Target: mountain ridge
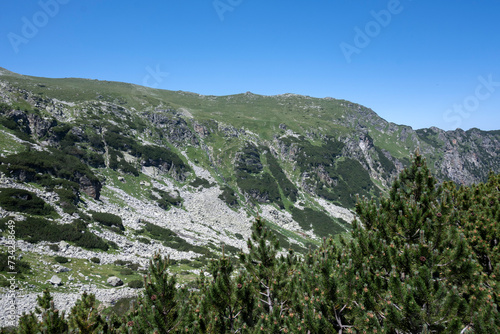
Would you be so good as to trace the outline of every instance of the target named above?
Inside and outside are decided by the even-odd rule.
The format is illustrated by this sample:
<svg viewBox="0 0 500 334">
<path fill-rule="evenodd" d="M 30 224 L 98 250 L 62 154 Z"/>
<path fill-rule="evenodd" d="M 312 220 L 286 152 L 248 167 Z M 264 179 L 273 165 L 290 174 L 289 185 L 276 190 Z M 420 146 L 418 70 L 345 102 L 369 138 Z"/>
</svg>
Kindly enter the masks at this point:
<svg viewBox="0 0 500 334">
<path fill-rule="evenodd" d="M 409 164 L 411 155 L 418 150 L 427 158 L 431 170 L 442 181 L 451 180 L 458 184 L 470 184 L 485 181 L 490 171 L 500 173 L 500 131 L 419 129 L 386 121 L 369 108 L 349 101 L 289 94 L 263 96 L 247 92 L 228 96 L 207 96 L 186 92 L 161 90 L 125 83 L 72 78 L 56 79 L 23 76 L 0 68 L 0 168 L 4 181 L 0 186 L 0 226 L 10 219 L 18 221 L 18 236 L 22 251 L 40 273 L 31 275 L 24 281 L 37 291 L 51 284 L 46 282 L 53 273 L 39 266 L 37 262 L 53 263 L 55 256 L 67 256 L 76 264 L 71 269 L 80 273 L 92 257 L 100 261 L 92 269 L 101 276 L 111 272 L 121 276 L 112 263 L 126 260 L 144 269 L 155 250 L 171 254 L 187 280 L 192 279 L 198 265 L 219 252 L 236 254 L 240 248 L 245 252 L 253 217 L 260 216 L 279 238 L 284 250 L 290 247 L 300 252 L 320 244 L 321 237 L 349 232 L 357 196 L 376 197 L 385 192 L 397 174 Z M 101 278 L 69 280 L 70 274 L 62 273 L 64 288 L 70 292 L 79 288 L 78 284 L 94 284 L 96 288 L 109 288 Z M 30 224 L 43 225 L 43 233 L 35 238 L 30 231 Z M 11 201 L 23 204 L 23 209 L 12 209 Z M 68 229 L 64 236 L 57 235 L 57 229 Z M 5 249 L 6 235 L 0 241 Z"/>
</svg>

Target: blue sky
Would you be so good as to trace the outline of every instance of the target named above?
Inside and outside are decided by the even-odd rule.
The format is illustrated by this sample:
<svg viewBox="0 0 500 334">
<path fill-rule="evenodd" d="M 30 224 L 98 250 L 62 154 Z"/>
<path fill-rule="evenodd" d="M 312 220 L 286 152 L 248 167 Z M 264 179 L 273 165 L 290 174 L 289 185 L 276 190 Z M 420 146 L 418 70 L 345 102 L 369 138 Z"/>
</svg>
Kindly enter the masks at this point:
<svg viewBox="0 0 500 334">
<path fill-rule="evenodd" d="M 500 130 L 500 0 L 429 1 L 425 0 L 317 0 L 313 1 L 209 0 L 118 1 L 112 0 L 24 0 L 3 2 L 0 6 L 0 66 L 21 74 L 49 77 L 77 77 L 128 82 L 171 90 L 183 90 L 209 95 L 225 95 L 246 92 L 268 95 L 292 93 L 349 100 L 371 108 L 386 120 L 418 128 L 436 126 L 445 130 L 477 127 L 484 130 Z"/>
</svg>

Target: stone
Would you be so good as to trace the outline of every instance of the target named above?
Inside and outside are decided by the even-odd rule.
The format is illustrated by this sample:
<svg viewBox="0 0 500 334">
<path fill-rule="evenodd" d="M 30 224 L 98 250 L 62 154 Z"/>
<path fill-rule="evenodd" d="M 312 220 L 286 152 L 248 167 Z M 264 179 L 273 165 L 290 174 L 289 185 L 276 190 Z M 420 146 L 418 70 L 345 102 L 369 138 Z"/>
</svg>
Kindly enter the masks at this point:
<svg viewBox="0 0 500 334">
<path fill-rule="evenodd" d="M 107 278 L 107 283 L 112 286 L 114 286 L 114 287 L 123 285 L 123 281 L 119 278 L 115 276 L 114 276 Z"/>
<path fill-rule="evenodd" d="M 65 250 L 69 245 L 67 242 L 63 241 L 59 242 L 59 247 L 61 250 Z"/>
<path fill-rule="evenodd" d="M 50 283 L 55 286 L 63 285 L 62 284 L 62 279 L 56 275 L 54 275 L 47 281 Z"/>
<path fill-rule="evenodd" d="M 61 265 L 54 265 L 53 268 L 54 266 L 54 270 L 56 273 L 69 272 L 70 270 L 70 269 Z"/>
</svg>

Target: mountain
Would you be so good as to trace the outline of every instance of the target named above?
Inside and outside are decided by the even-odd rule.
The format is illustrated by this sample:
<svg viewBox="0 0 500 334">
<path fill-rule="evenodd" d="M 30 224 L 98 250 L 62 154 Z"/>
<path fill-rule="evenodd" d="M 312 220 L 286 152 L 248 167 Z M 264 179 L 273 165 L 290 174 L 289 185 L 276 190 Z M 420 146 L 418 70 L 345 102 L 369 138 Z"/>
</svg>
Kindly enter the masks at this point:
<svg viewBox="0 0 500 334">
<path fill-rule="evenodd" d="M 18 247 L 28 267 L 20 279 L 30 292 L 38 292 L 49 285 L 55 270 L 62 281 L 61 292 L 70 293 L 92 288 L 102 300 L 116 300 L 117 296 L 108 293 L 107 276 L 119 276 L 126 284 L 138 278 L 154 252 L 168 253 L 177 263 L 177 271 L 184 281 L 192 280 L 207 258 L 222 252 L 235 254 L 246 247 L 253 219 L 260 215 L 277 235 L 284 249 L 292 248 L 300 252 L 318 245 L 323 236 L 349 232 L 357 196 L 375 197 L 385 192 L 400 170 L 409 165 L 411 155 L 418 149 L 438 179 L 468 185 L 486 180 L 490 171 L 500 173 L 500 131 L 419 129 L 387 122 L 370 109 L 349 101 L 289 94 L 264 96 L 248 93 L 226 96 L 205 96 L 188 92 L 160 90 L 124 83 L 73 78 L 53 79 L 21 75 L 0 68 L 0 170 L 3 176 L 0 182 L 0 228 L 3 232 L 2 249 L 7 251 L 9 222 L 14 222 Z M 134 290 L 121 288 L 121 296 L 134 295 Z"/>
</svg>

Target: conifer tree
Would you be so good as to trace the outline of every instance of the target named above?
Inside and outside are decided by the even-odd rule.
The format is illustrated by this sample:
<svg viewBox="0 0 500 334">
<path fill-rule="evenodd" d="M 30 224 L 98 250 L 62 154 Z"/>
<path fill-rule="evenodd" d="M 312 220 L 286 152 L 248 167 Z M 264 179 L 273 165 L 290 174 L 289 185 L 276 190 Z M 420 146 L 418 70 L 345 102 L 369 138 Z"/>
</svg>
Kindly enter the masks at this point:
<svg viewBox="0 0 500 334">
<path fill-rule="evenodd" d="M 292 250 L 286 257 L 282 256 L 278 257 L 279 246 L 279 242 L 274 234 L 266 227 L 262 219 L 257 218 L 252 227 L 252 234 L 247 243 L 249 254 L 240 253 L 240 260 L 246 270 L 249 280 L 254 286 L 257 302 L 256 315 L 257 313 L 256 325 L 257 333 L 273 333 L 287 330 L 286 321 L 286 316 L 289 312 L 293 312 L 293 305 L 298 295 L 297 289 L 294 285 L 294 276 L 291 274 L 298 261 Z"/>
<path fill-rule="evenodd" d="M 421 156 L 417 154 L 411 166 L 403 171 L 393 185 L 387 198 L 381 199 L 380 204 L 365 200 L 358 203 L 355 209 L 360 220 L 353 223 L 353 238 L 348 247 L 348 253 L 338 265 L 342 282 L 339 289 L 352 296 L 347 303 L 354 312 L 350 322 L 358 331 L 373 332 L 382 326 L 386 331 L 408 333 L 441 332 L 456 333 L 468 327 L 476 329 L 480 326 L 474 322 L 475 315 L 484 311 L 485 300 L 484 291 L 488 290 L 481 275 L 481 269 L 465 236 L 458 226 L 459 214 L 454 207 L 452 192 L 449 186 L 438 186 Z"/>
<path fill-rule="evenodd" d="M 34 313 L 33 312 L 28 315 L 24 315 L 20 318 L 18 330 L 17 332 L 21 334 L 37 333 L 48 334 L 63 334 L 68 332 L 68 324 L 65 318 L 65 313 L 58 310 L 54 306 L 53 298 L 48 289 L 43 291 L 43 296 L 37 296 L 37 306 Z M 41 321 L 39 322 L 35 314 L 41 315 Z"/>
<path fill-rule="evenodd" d="M 163 333 L 172 333 L 177 330 L 182 320 L 183 310 L 183 304 L 188 295 L 184 289 L 178 290 L 176 286 L 176 277 L 169 274 L 168 269 L 170 265 L 170 260 L 157 253 L 150 262 L 148 275 L 145 278 L 145 288 L 142 296 L 134 307 L 127 319 L 126 329 L 128 333 L 148 333 L 152 332 Z"/>
<path fill-rule="evenodd" d="M 69 317 L 69 325 L 72 330 L 76 330 L 79 333 L 84 334 L 99 333 L 107 331 L 107 325 L 104 318 L 101 315 L 97 307 L 95 295 L 84 292 L 80 298 L 71 309 Z"/>
<path fill-rule="evenodd" d="M 241 333 L 250 326 L 253 319 L 253 312 L 255 305 L 255 299 L 252 292 L 252 287 L 246 281 L 242 275 L 238 275 L 236 279 L 232 278 L 233 270 L 233 265 L 230 259 L 223 254 L 221 258 L 212 261 L 209 266 L 209 271 L 211 279 L 208 283 L 203 272 L 199 282 L 201 297 L 201 303 L 197 310 L 200 315 L 198 323 L 200 333 Z"/>
</svg>

